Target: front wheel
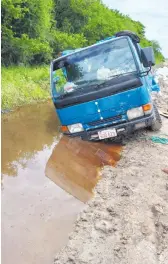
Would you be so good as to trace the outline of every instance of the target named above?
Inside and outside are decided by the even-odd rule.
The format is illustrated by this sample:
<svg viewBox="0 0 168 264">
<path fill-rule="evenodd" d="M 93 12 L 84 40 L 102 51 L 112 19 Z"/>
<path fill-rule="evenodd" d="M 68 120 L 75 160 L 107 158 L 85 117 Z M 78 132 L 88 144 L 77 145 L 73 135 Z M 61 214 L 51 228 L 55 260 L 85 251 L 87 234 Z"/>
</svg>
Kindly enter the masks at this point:
<svg viewBox="0 0 168 264">
<path fill-rule="evenodd" d="M 161 126 L 162 128 L 162 122 L 161 117 L 159 113 L 156 105 L 154 104 L 153 103 L 154 113 L 155 119 L 153 121 L 151 126 L 149 126 L 149 129 L 153 131 L 157 131 L 160 130 Z"/>
</svg>

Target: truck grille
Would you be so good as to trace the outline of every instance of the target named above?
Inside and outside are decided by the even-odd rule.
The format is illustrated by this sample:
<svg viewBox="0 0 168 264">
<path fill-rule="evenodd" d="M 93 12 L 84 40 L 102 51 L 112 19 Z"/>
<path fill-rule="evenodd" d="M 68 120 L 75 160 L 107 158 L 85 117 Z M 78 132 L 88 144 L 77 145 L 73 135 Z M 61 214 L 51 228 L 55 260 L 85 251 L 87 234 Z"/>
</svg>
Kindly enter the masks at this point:
<svg viewBox="0 0 168 264">
<path fill-rule="evenodd" d="M 120 120 L 122 117 L 123 116 L 119 115 L 117 116 L 116 116 L 108 118 L 101 120 L 93 121 L 88 123 L 89 126 L 94 126 L 106 123 L 112 121 Z"/>
</svg>

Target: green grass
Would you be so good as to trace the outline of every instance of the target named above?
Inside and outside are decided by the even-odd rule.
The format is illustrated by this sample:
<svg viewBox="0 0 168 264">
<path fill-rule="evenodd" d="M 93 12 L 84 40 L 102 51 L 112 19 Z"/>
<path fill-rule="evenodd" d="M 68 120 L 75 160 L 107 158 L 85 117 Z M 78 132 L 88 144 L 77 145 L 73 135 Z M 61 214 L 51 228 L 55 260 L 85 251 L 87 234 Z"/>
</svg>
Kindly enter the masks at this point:
<svg viewBox="0 0 168 264">
<path fill-rule="evenodd" d="M 1 91 L 2 109 L 11 109 L 17 106 L 32 103 L 36 101 L 41 101 L 46 100 L 50 98 L 49 75 L 49 66 L 28 67 L 20 66 L 14 66 L 16 67 L 2 68 L 2 86 Z"/>
</svg>

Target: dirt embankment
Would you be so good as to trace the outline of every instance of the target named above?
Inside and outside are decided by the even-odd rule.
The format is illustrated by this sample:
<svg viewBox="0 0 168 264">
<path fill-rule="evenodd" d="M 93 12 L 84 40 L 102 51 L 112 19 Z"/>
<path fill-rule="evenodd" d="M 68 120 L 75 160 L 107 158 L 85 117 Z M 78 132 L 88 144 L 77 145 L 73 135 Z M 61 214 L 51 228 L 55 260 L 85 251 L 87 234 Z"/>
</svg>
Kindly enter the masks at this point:
<svg viewBox="0 0 168 264">
<path fill-rule="evenodd" d="M 72 264 L 113 264 L 164 264 L 168 263 L 168 175 L 162 171 L 168 164 L 168 145 L 155 143 L 150 140 L 151 135 L 160 135 L 168 133 L 168 119 L 163 118 L 163 126 L 160 132 L 155 132 L 143 131 L 137 133 L 128 139 L 122 155 L 123 157 L 116 168 L 106 166 L 102 171 L 102 179 L 97 186 L 95 192 L 95 196 L 86 206 L 79 216 L 74 227 L 74 232 L 70 235 L 68 245 L 55 257 L 54 264 L 62 264 L 67 263 Z M 167 103 L 168 93 L 168 82 L 161 77 L 162 93 L 156 103 L 162 108 L 168 107 Z"/>
<path fill-rule="evenodd" d="M 168 113 L 168 62 L 165 62 L 163 65 L 163 67 L 156 70 L 156 75 L 158 80 L 161 87 L 161 93 L 156 97 L 156 101 L 157 105 L 160 110 L 167 111 Z"/>
</svg>

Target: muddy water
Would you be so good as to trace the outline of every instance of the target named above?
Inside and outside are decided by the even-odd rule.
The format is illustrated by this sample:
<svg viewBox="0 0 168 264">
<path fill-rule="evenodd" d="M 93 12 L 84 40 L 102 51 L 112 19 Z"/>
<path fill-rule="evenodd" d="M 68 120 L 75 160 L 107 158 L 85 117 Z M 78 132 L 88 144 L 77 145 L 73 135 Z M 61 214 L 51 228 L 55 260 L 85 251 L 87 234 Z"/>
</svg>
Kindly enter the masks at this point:
<svg viewBox="0 0 168 264">
<path fill-rule="evenodd" d="M 84 202 L 88 201 L 92 197 L 93 193 L 93 189 L 100 178 L 99 169 L 104 165 L 110 165 L 115 166 L 116 162 L 120 159 L 121 146 L 112 146 L 102 143 L 95 143 L 83 141 L 78 138 L 71 138 L 63 136 L 57 145 L 54 149 L 52 154 L 46 166 L 46 176 L 48 177 L 58 185 L 69 193 L 76 197 L 80 200 Z"/>
<path fill-rule="evenodd" d="M 83 202 L 87 201 L 93 194 L 93 189 L 99 178 L 98 171 L 103 165 L 108 164 L 114 165 L 119 160 L 121 148 L 118 146 L 110 146 L 100 143 L 95 143 L 85 142 L 78 139 L 72 139 L 65 137 L 61 137 L 58 127 L 59 123 L 56 117 L 52 104 L 48 103 L 23 107 L 10 114 L 2 116 L 2 263 L 8 264 L 12 262 L 26 264 L 45 263 L 52 263 L 56 252 L 67 243 L 68 235 L 72 230 L 74 222 L 78 213 L 84 206 Z"/>
</svg>

